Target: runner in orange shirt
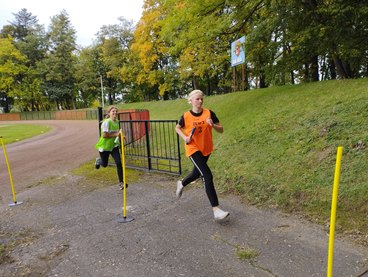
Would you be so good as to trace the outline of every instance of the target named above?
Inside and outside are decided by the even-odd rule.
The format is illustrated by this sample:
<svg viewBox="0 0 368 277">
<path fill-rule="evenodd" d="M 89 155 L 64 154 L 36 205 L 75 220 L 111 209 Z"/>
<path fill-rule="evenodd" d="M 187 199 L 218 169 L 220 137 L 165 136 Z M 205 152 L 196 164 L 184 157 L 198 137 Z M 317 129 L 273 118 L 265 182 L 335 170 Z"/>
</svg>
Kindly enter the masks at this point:
<svg viewBox="0 0 368 277">
<path fill-rule="evenodd" d="M 212 129 L 215 129 L 218 133 L 223 133 L 223 128 L 214 112 L 208 109 L 202 107 L 203 103 L 203 92 L 199 90 L 193 90 L 188 97 L 188 103 L 192 105 L 192 109 L 184 113 L 176 126 L 176 131 L 178 134 L 186 143 L 185 147 L 186 155 L 191 160 L 194 165 L 192 172 L 182 180 L 177 182 L 176 197 L 180 198 L 182 194 L 184 187 L 201 177 L 205 186 L 206 193 L 213 209 L 215 220 L 222 220 L 229 216 L 229 212 L 224 211 L 219 208 L 219 203 L 213 180 L 213 176 L 207 162 L 213 150 Z"/>
</svg>

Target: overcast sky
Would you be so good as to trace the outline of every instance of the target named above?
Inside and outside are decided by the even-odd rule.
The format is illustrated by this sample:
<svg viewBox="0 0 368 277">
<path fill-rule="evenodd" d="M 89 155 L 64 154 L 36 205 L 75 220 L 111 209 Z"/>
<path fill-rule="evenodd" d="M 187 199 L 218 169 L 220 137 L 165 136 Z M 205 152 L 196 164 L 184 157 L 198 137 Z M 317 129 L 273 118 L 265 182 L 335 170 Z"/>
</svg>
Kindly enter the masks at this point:
<svg viewBox="0 0 368 277">
<path fill-rule="evenodd" d="M 110 25 L 119 23 L 117 17 L 123 17 L 128 20 L 134 20 L 135 24 L 140 19 L 144 0 L 114 0 L 98 1 L 66 0 L 0 0 L 0 29 L 15 19 L 13 13 L 18 13 L 22 8 L 26 8 L 32 15 L 37 16 L 39 24 L 43 24 L 47 31 L 51 21 L 51 17 L 59 14 L 64 8 L 68 14 L 71 24 L 75 29 L 77 33 L 77 43 L 83 47 L 91 45 L 95 35 L 103 25 Z"/>
</svg>

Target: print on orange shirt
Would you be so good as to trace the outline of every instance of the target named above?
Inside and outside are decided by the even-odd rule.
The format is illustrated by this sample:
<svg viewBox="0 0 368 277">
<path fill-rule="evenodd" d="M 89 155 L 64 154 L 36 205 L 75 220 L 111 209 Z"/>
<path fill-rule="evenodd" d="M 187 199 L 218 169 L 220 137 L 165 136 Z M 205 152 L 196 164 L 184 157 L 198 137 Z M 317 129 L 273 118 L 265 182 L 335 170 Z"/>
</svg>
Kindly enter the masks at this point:
<svg viewBox="0 0 368 277">
<path fill-rule="evenodd" d="M 184 119 L 185 125 L 183 130 L 185 135 L 189 136 L 193 128 L 196 127 L 196 130 L 193 135 L 192 140 L 189 144 L 185 145 L 186 155 L 188 157 L 195 153 L 195 152 L 200 151 L 204 156 L 208 156 L 213 151 L 212 134 L 212 127 L 208 124 L 206 120 L 211 116 L 209 109 L 203 109 L 201 116 L 196 116 L 192 115 L 189 111 L 184 113 Z"/>
</svg>

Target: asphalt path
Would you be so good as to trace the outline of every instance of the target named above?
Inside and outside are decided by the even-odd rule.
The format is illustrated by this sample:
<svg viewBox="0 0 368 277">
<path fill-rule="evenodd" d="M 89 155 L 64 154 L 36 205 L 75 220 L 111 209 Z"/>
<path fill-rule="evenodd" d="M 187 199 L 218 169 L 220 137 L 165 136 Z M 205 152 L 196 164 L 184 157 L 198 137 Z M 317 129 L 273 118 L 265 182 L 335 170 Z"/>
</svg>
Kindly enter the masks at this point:
<svg viewBox="0 0 368 277">
<path fill-rule="evenodd" d="M 197 277 L 252 276 L 259 277 L 278 276 L 295 277 L 326 276 L 328 251 L 328 227 L 314 224 L 299 217 L 283 214 L 276 210 L 266 210 L 245 204 L 235 196 L 219 194 L 221 206 L 230 212 L 230 218 L 223 223 L 215 222 L 202 185 L 198 182 L 185 188 L 183 195 L 179 201 L 174 197 L 176 178 L 163 174 L 144 173 L 137 182 L 130 182 L 127 191 L 127 218 L 135 219 L 127 223 L 119 223 L 117 219 L 122 217 L 123 196 L 116 184 L 105 184 L 95 187 L 81 176 L 72 175 L 69 170 L 97 156 L 94 146 L 98 137 L 97 123 L 93 121 L 32 121 L 31 123 L 51 125 L 54 131 L 25 141 L 8 145 L 7 150 L 11 163 L 16 187 L 24 204 L 13 207 L 7 205 L 10 193 L 4 198 L 4 179 L 8 178 L 7 173 L 1 173 L 0 193 L 3 197 L 0 202 L 0 242 L 8 242 L 12 249 L 0 262 L 0 276 L 114 276 L 141 277 L 184 276 Z M 355 243 L 346 236 L 336 234 L 334 250 L 333 276 L 344 277 L 368 276 L 368 249 Z M 256 254 L 251 259 L 241 258 L 251 250 Z M 42 183 L 43 178 L 52 177 L 50 181 Z M 0 168 L 5 168 L 2 161 Z"/>
</svg>

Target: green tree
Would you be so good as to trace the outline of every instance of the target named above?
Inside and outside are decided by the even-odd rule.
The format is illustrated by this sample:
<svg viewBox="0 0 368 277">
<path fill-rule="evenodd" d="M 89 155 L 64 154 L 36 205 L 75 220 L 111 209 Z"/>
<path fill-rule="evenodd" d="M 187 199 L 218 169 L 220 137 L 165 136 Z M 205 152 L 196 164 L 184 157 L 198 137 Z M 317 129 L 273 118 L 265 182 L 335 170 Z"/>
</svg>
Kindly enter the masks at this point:
<svg viewBox="0 0 368 277">
<path fill-rule="evenodd" d="M 108 102 L 110 105 L 117 101 L 123 100 L 123 95 L 131 94 L 132 86 L 132 80 L 126 76 L 123 76 L 124 68 L 131 68 L 132 64 L 130 63 L 131 57 L 130 47 L 133 37 L 134 26 L 132 21 L 129 21 L 122 17 L 118 18 L 119 23 L 118 24 L 103 26 L 97 34 L 98 39 L 100 66 L 100 73 L 104 81 L 104 87 L 107 92 Z"/>
<path fill-rule="evenodd" d="M 37 17 L 33 15 L 25 9 L 21 9 L 17 14 L 13 14 L 15 18 L 14 20 L 10 22 L 13 28 L 13 32 L 11 34 L 15 41 L 18 49 L 25 55 L 27 56 L 30 65 L 35 66 L 37 62 L 43 59 L 45 55 L 47 44 L 46 36 L 43 25 L 38 24 L 38 20 Z"/>
<path fill-rule="evenodd" d="M 38 24 L 38 20 L 36 16 L 34 16 L 25 9 L 21 9 L 17 14 L 13 14 L 15 19 L 9 23 L 12 25 L 5 26 L 2 30 L 2 35 L 4 36 L 8 34 L 14 37 L 14 45 L 21 53 L 27 57 L 27 71 L 22 75 L 18 75 L 16 80 L 20 85 L 21 89 L 16 92 L 15 103 L 19 110 L 39 110 L 44 105 L 43 101 L 44 101 L 40 87 L 42 81 L 39 75 L 39 71 L 36 64 L 44 58 L 46 51 L 46 38 L 43 26 Z"/>
<path fill-rule="evenodd" d="M 56 15 L 51 18 L 50 31 L 48 32 L 49 42 L 47 54 L 41 65 L 42 72 L 45 80 L 43 89 L 49 100 L 55 104 L 56 108 L 61 109 L 75 109 L 75 100 L 77 92 L 77 89 L 75 85 L 75 72 L 76 58 L 75 54 L 76 48 L 76 31 L 72 26 L 67 13 L 64 9 L 60 14 Z"/>
<path fill-rule="evenodd" d="M 368 51 L 367 43 L 368 31 L 368 7 L 366 1 L 357 1 L 353 0 L 343 1 L 333 0 L 335 1 L 323 1 L 318 10 L 322 24 L 320 30 L 320 52 L 324 53 L 330 57 L 330 61 L 340 78 L 350 78 L 367 77 Z"/>
<path fill-rule="evenodd" d="M 317 1 L 313 0 L 299 1 L 290 1 L 280 0 L 278 1 L 266 1 L 264 7 L 265 13 L 256 24 L 256 26 L 264 25 L 258 33 L 263 32 L 271 27 L 273 43 L 268 43 L 266 47 L 271 48 L 276 45 L 276 56 L 269 61 L 268 79 L 270 83 L 281 84 L 289 79 L 292 83 L 295 78 L 302 82 L 317 81 L 321 79 L 350 78 L 361 77 L 367 62 L 367 48 L 366 44 L 367 30 L 367 9 L 362 2 L 352 1 Z M 249 47 L 256 46 L 258 39 L 249 42 Z M 291 78 L 285 79 L 285 72 L 291 72 Z M 249 36 L 253 36 L 258 32 L 253 30 Z"/>
<path fill-rule="evenodd" d="M 100 81 L 98 73 L 98 69 L 96 71 L 95 58 L 98 46 L 91 46 L 80 50 L 77 58 L 75 75 L 77 91 L 76 104 L 76 108 L 83 108 L 90 107 L 93 103 L 99 96 L 100 86 Z"/>
</svg>

